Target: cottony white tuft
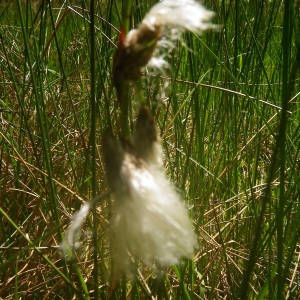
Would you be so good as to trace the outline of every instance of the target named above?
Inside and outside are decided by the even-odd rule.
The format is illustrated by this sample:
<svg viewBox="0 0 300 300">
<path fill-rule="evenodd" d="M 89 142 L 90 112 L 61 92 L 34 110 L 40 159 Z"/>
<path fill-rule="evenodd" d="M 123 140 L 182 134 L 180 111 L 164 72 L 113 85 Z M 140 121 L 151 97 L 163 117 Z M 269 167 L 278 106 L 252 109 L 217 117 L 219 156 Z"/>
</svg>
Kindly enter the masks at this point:
<svg viewBox="0 0 300 300">
<path fill-rule="evenodd" d="M 72 217 L 71 223 L 65 233 L 65 235 L 64 239 L 60 245 L 64 258 L 68 260 L 73 258 L 73 251 L 80 246 L 79 237 L 80 239 L 80 230 L 91 208 L 91 203 L 86 203 L 81 206 L 81 207 L 79 211 L 75 213 Z"/>
<path fill-rule="evenodd" d="M 164 175 L 161 169 L 159 169 L 154 165 L 136 165 L 135 160 L 130 154 L 126 154 L 124 158 L 121 174 L 123 180 L 123 184 L 127 186 L 128 193 L 118 193 L 118 191 L 114 192 L 113 215 L 112 223 L 113 235 L 113 245 L 116 267 L 122 273 L 131 273 L 130 265 L 132 257 L 136 260 L 140 259 L 148 266 L 155 265 L 165 267 L 178 263 L 181 257 L 192 258 L 196 242 L 192 226 L 185 208 L 177 191 Z"/>
<path fill-rule="evenodd" d="M 192 225 L 187 211 L 177 190 L 167 178 L 163 170 L 162 159 L 162 151 L 155 125 L 148 111 L 142 109 L 138 118 L 136 131 L 133 145 L 122 144 L 111 138 L 105 145 L 104 159 L 106 164 L 108 179 L 112 189 L 112 247 L 116 273 L 131 275 L 133 264 L 142 261 L 146 266 L 167 267 L 177 263 L 182 257 L 192 258 L 197 244 Z"/>
<path fill-rule="evenodd" d="M 157 31 L 158 27 L 162 32 L 162 36 L 159 41 L 151 59 L 149 60 L 148 65 L 162 71 L 167 68 L 168 64 L 165 59 L 167 55 L 174 47 L 174 42 L 180 39 L 182 32 L 189 31 L 200 34 L 202 32 L 209 29 L 216 29 L 218 26 L 209 22 L 215 13 L 206 8 L 198 2 L 193 0 L 163 0 L 152 7 L 143 20 L 140 26 L 148 28 L 152 31 Z"/>
<path fill-rule="evenodd" d="M 158 26 L 182 29 L 189 31 L 200 32 L 211 28 L 215 28 L 215 25 L 211 24 L 210 20 L 214 14 L 213 12 L 208 10 L 198 2 L 193 0 L 163 0 L 153 6 L 143 20 L 143 23 L 147 24 L 151 28 L 155 29 Z"/>
<path fill-rule="evenodd" d="M 147 64 L 160 70 L 169 67 L 165 59 L 174 47 L 176 41 L 180 39 L 182 32 L 187 31 L 192 31 L 198 34 L 207 29 L 214 29 L 218 27 L 210 22 L 214 13 L 208 10 L 195 0 L 164 0 L 153 6 L 136 29 L 131 29 L 124 39 L 124 32 L 121 31 L 119 45 L 114 57 L 113 64 L 113 82 L 117 90 L 119 98 L 122 93 L 122 81 L 130 80 L 135 81 L 141 77 L 141 68 L 146 66 Z"/>
</svg>

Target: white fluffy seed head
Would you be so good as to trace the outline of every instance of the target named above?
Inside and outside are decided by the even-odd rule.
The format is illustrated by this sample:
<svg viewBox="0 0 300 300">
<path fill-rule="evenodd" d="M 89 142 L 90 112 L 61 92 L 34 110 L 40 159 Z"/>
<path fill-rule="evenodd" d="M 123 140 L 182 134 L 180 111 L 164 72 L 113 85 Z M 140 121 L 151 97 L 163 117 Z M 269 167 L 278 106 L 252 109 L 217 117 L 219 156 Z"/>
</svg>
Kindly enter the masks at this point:
<svg viewBox="0 0 300 300">
<path fill-rule="evenodd" d="M 156 28 L 161 28 L 162 36 L 158 42 L 152 57 L 148 63 L 149 66 L 161 70 L 168 68 L 168 64 L 165 58 L 167 57 L 169 52 L 173 49 L 176 41 L 180 40 L 182 32 L 189 31 L 199 34 L 206 30 L 219 28 L 218 25 L 212 24 L 211 20 L 215 13 L 207 9 L 200 3 L 194 0 L 163 0 L 154 5 L 146 15 L 142 22 L 143 27 L 148 27 L 150 31 Z"/>
<path fill-rule="evenodd" d="M 112 223 L 114 258 L 119 272 L 127 274 L 131 272 L 130 264 L 132 256 L 137 261 L 140 259 L 143 263 L 149 266 L 153 265 L 165 267 L 178 263 L 181 257 L 192 258 L 194 250 L 196 246 L 196 239 L 194 235 L 192 225 L 189 219 L 187 211 L 182 202 L 181 197 L 162 171 L 155 163 L 144 164 L 140 162 L 136 165 L 136 158 L 133 158 L 131 154 L 125 154 L 120 175 L 128 193 L 123 193 L 124 189 L 114 192 L 113 213 Z"/>
<path fill-rule="evenodd" d="M 118 142 L 105 144 L 109 147 L 118 147 L 118 154 L 122 148 L 122 161 L 117 159 L 119 166 L 115 169 L 119 172 L 109 179 L 113 192 L 111 229 L 112 233 L 112 248 L 116 275 L 124 274 L 131 275 L 134 263 L 143 262 L 146 266 L 167 267 L 177 263 L 184 257 L 192 258 L 197 243 L 189 217 L 180 195 L 174 186 L 165 175 L 162 165 L 162 151 L 156 127 L 148 110 L 142 109 L 139 114 L 133 146 L 129 147 Z M 114 157 L 108 155 L 117 151 L 107 148 L 105 158 L 107 170 L 113 165 Z"/>
<path fill-rule="evenodd" d="M 193 0 L 163 0 L 158 3 L 152 7 L 143 20 L 150 28 L 154 26 L 164 26 L 172 27 L 181 28 L 188 31 L 199 32 L 216 27 L 210 21 L 214 14 L 213 12 L 207 9 L 198 2 Z"/>
<path fill-rule="evenodd" d="M 118 50 L 119 53 L 118 58 L 114 63 L 114 78 L 118 79 L 120 76 L 128 80 L 137 80 L 140 76 L 140 68 L 146 66 L 147 64 L 160 70 L 168 68 L 168 65 L 165 59 L 174 46 L 174 42 L 180 39 L 182 32 L 187 31 L 191 31 L 199 34 L 208 29 L 215 29 L 219 27 L 209 22 L 214 14 L 203 6 L 198 2 L 194 0 L 164 0 L 159 2 L 151 8 L 137 28 L 129 31 L 122 45 Z"/>
</svg>

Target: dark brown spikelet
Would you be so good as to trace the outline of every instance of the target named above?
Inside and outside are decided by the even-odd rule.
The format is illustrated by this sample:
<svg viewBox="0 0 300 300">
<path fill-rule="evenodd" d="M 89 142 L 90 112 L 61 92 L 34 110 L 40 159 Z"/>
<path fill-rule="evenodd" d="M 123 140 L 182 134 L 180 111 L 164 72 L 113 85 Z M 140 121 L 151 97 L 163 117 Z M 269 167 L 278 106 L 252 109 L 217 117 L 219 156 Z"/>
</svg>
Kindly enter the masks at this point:
<svg viewBox="0 0 300 300">
<path fill-rule="evenodd" d="M 159 140 L 159 136 L 158 131 L 151 113 L 147 107 L 142 107 L 139 112 L 136 124 L 136 130 L 134 138 L 134 143 L 136 152 L 140 157 L 146 161 L 148 161 L 151 156 L 155 153 L 154 147 Z"/>
<path fill-rule="evenodd" d="M 128 140 L 115 138 L 109 131 L 104 133 L 102 143 L 103 147 L 102 152 L 102 157 L 104 162 L 106 177 L 110 188 L 112 192 L 120 194 L 125 193 L 130 194 L 130 188 L 128 185 L 130 175 L 133 169 L 142 168 L 145 166 L 141 158 L 138 156 L 134 147 Z"/>
<path fill-rule="evenodd" d="M 152 56 L 157 44 L 157 42 L 161 36 L 161 28 L 157 26 L 150 28 L 147 24 L 141 23 L 139 27 L 135 30 L 131 30 L 127 35 L 125 39 L 122 37 L 123 33 L 121 30 L 121 36 L 119 45 L 117 50 L 114 56 L 113 63 L 113 82 L 119 95 L 121 93 L 120 89 L 122 88 L 122 81 L 134 81 L 139 79 L 141 75 L 141 68 L 147 65 Z"/>
<path fill-rule="evenodd" d="M 106 176 L 110 187 L 112 191 L 116 190 L 121 183 L 122 179 L 121 178 L 121 169 L 125 154 L 120 142 L 107 130 L 103 135 L 102 144 L 103 145 L 102 152 L 102 156 L 104 163 Z"/>
</svg>

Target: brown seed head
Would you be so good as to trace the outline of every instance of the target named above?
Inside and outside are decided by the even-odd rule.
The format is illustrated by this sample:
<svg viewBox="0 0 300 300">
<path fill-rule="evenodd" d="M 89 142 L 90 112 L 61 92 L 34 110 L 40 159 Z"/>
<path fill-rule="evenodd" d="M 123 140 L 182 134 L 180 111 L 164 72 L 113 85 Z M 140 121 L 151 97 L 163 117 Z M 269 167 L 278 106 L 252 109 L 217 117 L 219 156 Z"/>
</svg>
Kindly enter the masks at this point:
<svg viewBox="0 0 300 300">
<path fill-rule="evenodd" d="M 113 80 L 114 84 L 118 91 L 121 87 L 122 81 L 127 80 L 134 81 L 139 79 L 141 75 L 141 68 L 147 65 L 152 56 L 157 44 L 157 42 L 161 36 L 161 27 L 155 26 L 150 28 L 147 24 L 141 23 L 138 28 L 130 31 L 123 42 L 121 41 L 115 54 L 113 62 Z"/>
</svg>

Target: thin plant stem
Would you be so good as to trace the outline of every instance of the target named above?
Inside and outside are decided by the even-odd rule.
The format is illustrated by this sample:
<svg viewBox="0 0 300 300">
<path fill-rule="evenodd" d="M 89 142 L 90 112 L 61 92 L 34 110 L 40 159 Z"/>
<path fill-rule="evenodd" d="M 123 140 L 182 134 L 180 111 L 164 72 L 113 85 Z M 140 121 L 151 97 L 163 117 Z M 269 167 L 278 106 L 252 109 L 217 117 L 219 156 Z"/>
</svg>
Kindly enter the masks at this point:
<svg viewBox="0 0 300 300">
<path fill-rule="evenodd" d="M 278 254 L 277 273 L 278 273 L 277 280 L 277 299 L 280 300 L 284 298 L 284 288 L 283 267 L 284 235 L 284 214 L 286 198 L 285 185 L 285 180 L 286 148 L 286 133 L 288 117 L 287 113 L 289 100 L 291 95 L 291 91 L 289 88 L 289 75 L 290 65 L 292 30 L 291 21 L 293 1 L 285 0 L 284 3 L 284 14 L 282 38 L 282 47 L 283 51 L 282 56 L 283 61 L 282 76 L 282 111 L 281 115 L 279 137 L 278 137 L 280 145 L 280 186 L 276 217 L 277 237 L 277 250 Z"/>
<path fill-rule="evenodd" d="M 129 136 L 129 111 L 130 105 L 129 86 L 129 82 L 125 80 L 122 78 L 119 83 L 118 102 L 119 100 L 120 108 L 120 118 L 121 134 L 124 138 Z M 122 0 L 122 26 L 121 33 L 124 37 L 128 33 L 130 25 L 130 21 L 132 5 L 132 1 L 130 0 Z"/>
<path fill-rule="evenodd" d="M 91 0 L 90 5 L 90 64 L 91 86 L 90 104 L 91 114 L 91 128 L 90 135 L 91 157 L 92 161 L 91 165 L 92 179 L 92 198 L 95 198 L 97 193 L 96 174 L 96 115 L 97 107 L 96 103 L 95 82 L 95 1 Z M 94 267 L 93 271 L 94 287 L 94 298 L 98 300 L 98 254 L 97 250 L 98 238 L 97 229 L 98 225 L 97 218 L 97 212 L 94 206 L 92 210 L 93 216 L 93 242 L 94 246 L 93 257 Z"/>
<path fill-rule="evenodd" d="M 125 36 L 128 33 L 130 25 L 130 21 L 132 5 L 132 0 L 122 0 L 122 29 Z"/>
</svg>

